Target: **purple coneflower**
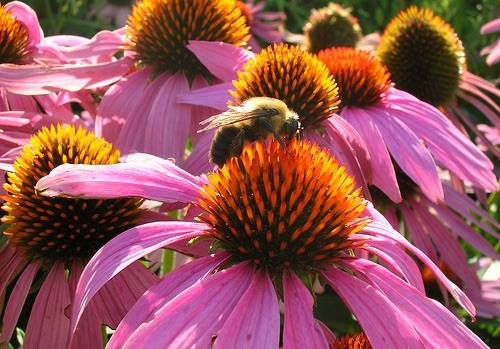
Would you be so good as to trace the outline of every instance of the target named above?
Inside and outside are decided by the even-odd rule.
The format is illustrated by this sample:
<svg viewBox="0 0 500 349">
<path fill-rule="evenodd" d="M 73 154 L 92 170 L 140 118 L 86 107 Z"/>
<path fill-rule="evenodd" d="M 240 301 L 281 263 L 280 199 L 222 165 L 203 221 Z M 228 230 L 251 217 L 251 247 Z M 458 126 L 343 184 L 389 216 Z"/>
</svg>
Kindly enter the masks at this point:
<svg viewBox="0 0 500 349">
<path fill-rule="evenodd" d="M 496 128 L 500 127 L 500 108 L 493 98 L 500 97 L 500 92 L 495 85 L 472 73 L 466 69 L 466 59 L 463 45 L 451 26 L 429 9 L 422 9 L 412 6 L 403 11 L 388 24 L 381 39 L 377 53 L 382 62 L 386 65 L 397 88 L 409 92 L 417 98 L 443 110 L 453 123 L 460 128 L 462 124 L 476 134 L 495 156 L 500 156 L 500 152 L 476 126 L 467 110 L 459 106 L 459 99 L 469 104 L 479 112 Z"/>
<path fill-rule="evenodd" d="M 266 141 L 246 145 L 240 158 L 231 158 L 222 168 L 202 177 L 194 177 L 171 162 L 148 155 L 133 155 L 124 163 L 106 166 L 64 165 L 37 183 L 37 189 L 50 196 L 57 195 L 98 198 L 141 197 L 167 202 L 178 201 L 191 203 L 202 210 L 197 222 L 158 222 L 135 227 L 117 237 L 97 252 L 83 273 L 76 292 L 72 315 L 73 327 L 79 322 L 80 314 L 98 290 L 115 274 L 145 254 L 181 240 L 191 239 L 191 245 L 203 240 L 211 242 L 211 254 L 188 263 L 170 273 L 139 300 L 124 319 L 108 344 L 108 348 L 192 348 L 280 348 L 324 348 L 330 347 L 323 327 L 313 316 L 314 301 L 311 286 L 316 279 L 331 286 L 354 314 L 373 348 L 430 347 L 480 348 L 487 347 L 451 313 L 439 303 L 425 297 L 419 269 L 404 249 L 409 250 L 432 270 L 457 301 L 472 312 L 473 308 L 460 289 L 450 282 L 426 256 L 393 230 L 384 218 L 354 190 L 354 181 L 328 152 L 308 142 L 292 141 L 284 147 L 272 137 Z M 356 255 L 361 251 L 378 256 L 386 263 L 389 269 Z M 284 303 L 283 326 L 281 331 L 279 303 Z"/>
<path fill-rule="evenodd" d="M 30 311 L 23 348 L 64 348 L 68 345 L 71 304 L 74 299 L 77 282 L 89 258 L 106 242 L 127 229 L 146 219 L 140 207 L 141 199 L 86 200 L 61 198 L 50 199 L 39 195 L 34 187 L 37 181 L 57 166 L 64 163 L 98 165 L 118 162 L 119 153 L 112 145 L 81 128 L 77 129 L 68 125 L 59 125 L 41 129 L 22 150 L 7 175 L 5 190 L 2 222 L 9 226 L 4 230 L 0 252 L 0 298 L 5 300 L 1 322 L 0 345 L 8 343 L 15 328 L 29 292 L 37 295 Z M 124 315 L 139 296 L 156 282 L 156 277 L 139 263 L 134 263 L 120 273 L 102 289 L 83 316 L 72 342 L 79 348 L 102 348 L 101 324 L 116 327 Z"/>
</svg>

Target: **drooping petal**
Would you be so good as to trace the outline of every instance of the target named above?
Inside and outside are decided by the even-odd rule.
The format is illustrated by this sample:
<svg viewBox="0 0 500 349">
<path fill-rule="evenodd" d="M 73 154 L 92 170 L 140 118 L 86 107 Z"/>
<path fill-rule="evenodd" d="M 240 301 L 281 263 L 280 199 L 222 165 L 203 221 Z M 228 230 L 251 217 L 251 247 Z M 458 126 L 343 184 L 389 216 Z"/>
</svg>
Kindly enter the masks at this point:
<svg viewBox="0 0 500 349">
<path fill-rule="evenodd" d="M 232 82 L 228 82 L 226 83 L 222 83 L 207 87 L 197 89 L 193 90 L 186 94 L 179 95 L 177 101 L 181 103 L 210 107 L 220 111 L 223 111 L 227 109 L 227 103 L 233 99 L 229 92 L 233 87 Z"/>
<path fill-rule="evenodd" d="M 5 291 L 10 282 L 17 274 L 22 269 L 26 262 L 21 253 L 18 252 L 17 249 L 10 244 L 6 244 L 6 246 L 2 246 L 0 252 L 0 270 L 2 271 L 0 274 L 0 297 L 3 297 Z"/>
<path fill-rule="evenodd" d="M 120 323 L 111 339 L 108 343 L 107 349 L 122 348 L 129 337 L 141 324 L 151 319 L 158 310 L 184 290 L 190 287 L 196 282 L 205 277 L 216 267 L 227 258 L 227 254 L 219 254 L 219 255 L 203 257 L 181 266 L 165 276 L 160 282 L 148 290 L 134 305 Z"/>
<path fill-rule="evenodd" d="M 75 197 L 98 198 L 141 197 L 164 202 L 175 202 L 179 201 L 188 203 L 198 200 L 200 187 L 189 180 L 147 163 L 118 163 L 120 164 L 98 166 L 92 165 L 79 165 L 65 164 L 56 168 L 47 176 L 40 179 L 35 189 L 47 196 L 56 196 L 61 195 Z"/>
<path fill-rule="evenodd" d="M 230 81 L 237 78 L 236 72 L 240 70 L 245 63 L 255 55 L 252 52 L 236 46 L 222 42 L 190 40 L 187 48 L 192 51 L 204 66 L 216 77 L 223 81 Z"/>
<path fill-rule="evenodd" d="M 29 95 L 47 94 L 56 91 L 78 91 L 84 89 L 90 89 L 102 87 L 109 85 L 123 77 L 128 71 L 133 61 L 127 57 L 113 62 L 93 64 L 63 65 L 55 65 L 51 66 L 41 65 L 24 65 L 4 64 L 0 65 L 0 86 L 14 93 Z"/>
<path fill-rule="evenodd" d="M 71 302 L 68 283 L 67 281 L 63 264 L 56 264 L 51 269 L 41 287 L 35 300 L 27 326 L 24 342 L 24 348 L 38 348 L 41 343 L 48 348 L 64 348 L 67 343 L 69 332 L 69 320 L 64 312 Z"/>
<path fill-rule="evenodd" d="M 483 35 L 493 33 L 497 31 L 500 31 L 500 18 L 497 18 L 485 24 L 481 27 L 480 32 Z"/>
<path fill-rule="evenodd" d="M 366 112 L 360 108 L 344 108 L 341 113 L 341 117 L 345 118 L 358 132 L 367 144 L 367 148 L 369 152 L 372 169 L 372 180 L 373 184 L 380 188 L 390 199 L 396 203 L 400 203 L 402 199 L 399 189 L 393 164 L 386 146 L 378 128 L 370 117 L 366 115 Z"/>
<path fill-rule="evenodd" d="M 159 222 L 146 224 L 130 229 L 119 235 L 110 241 L 96 253 L 87 265 L 80 279 L 75 295 L 72 313 L 72 322 L 71 330 L 74 331 L 76 325 L 82 314 L 85 307 L 96 293 L 115 275 L 138 259 L 159 248 L 166 246 L 180 240 L 185 239 L 193 238 L 200 235 L 207 229 L 206 225 L 198 223 L 182 222 Z"/>
<path fill-rule="evenodd" d="M 163 83 L 156 96 L 151 107 L 145 126 L 145 144 L 139 150 L 165 158 L 172 157 L 180 164 L 183 160 L 188 135 L 190 130 L 191 122 L 190 108 L 182 104 L 178 104 L 176 96 L 189 91 L 189 86 L 185 76 L 181 73 L 176 73 L 170 77 Z"/>
<path fill-rule="evenodd" d="M 429 152 L 413 132 L 403 123 L 380 108 L 375 115 L 370 115 L 377 126 L 384 139 L 386 145 L 392 156 L 401 168 L 422 190 L 432 201 L 439 201 L 443 199 L 443 192 L 441 182 L 438 175 L 436 165 Z"/>
<path fill-rule="evenodd" d="M 9 298 L 4 312 L 1 329 L 2 331 L 0 335 L 0 343 L 9 342 L 18 320 L 20 314 L 23 307 L 29 290 L 32 284 L 34 278 L 39 268 L 38 263 L 30 263 L 25 269 L 19 278 Z"/>
<path fill-rule="evenodd" d="M 402 247 L 407 249 L 424 263 L 434 274 L 444 287 L 446 287 L 453 297 L 464 309 L 468 311 L 471 316 L 475 316 L 475 308 L 471 301 L 459 287 L 450 281 L 434 263 L 421 251 L 408 242 L 403 236 L 379 222 L 374 221 L 363 229 L 363 233 L 369 233 L 378 236 L 387 238 L 398 243 Z"/>
<path fill-rule="evenodd" d="M 393 304 L 392 299 L 389 299 L 377 289 L 366 282 L 356 277 L 334 268 L 331 268 L 323 272 L 328 283 L 347 305 L 356 317 L 368 339 L 374 348 L 425 348 L 424 343 L 409 321 L 404 317 L 402 317 L 397 307 Z"/>
<path fill-rule="evenodd" d="M 219 272 L 198 282 L 176 297 L 156 313 L 153 320 L 143 324 L 132 334 L 123 349 L 142 347 L 153 349 L 168 348 L 176 349 L 199 348 L 209 348 L 213 337 L 217 334 L 230 314 L 240 301 L 241 297 L 248 288 L 255 277 L 256 270 L 244 262 Z"/>
<path fill-rule="evenodd" d="M 44 35 L 43 31 L 40 25 L 36 14 L 34 10 L 26 4 L 18 1 L 14 1 L 5 5 L 5 9 L 15 17 L 18 21 L 22 23 L 26 30 L 28 34 L 28 47 L 31 48 L 35 46 L 40 43 L 43 39 Z"/>
<path fill-rule="evenodd" d="M 301 280 L 293 273 L 289 272 L 285 272 L 283 278 L 283 287 L 285 307 L 284 314 L 284 322 L 283 349 L 316 348 L 328 348 L 327 340 L 322 330 L 318 327 L 313 315 L 313 307 L 314 301 L 310 291 L 305 286 Z"/>
<path fill-rule="evenodd" d="M 426 343 L 425 347 L 446 348 L 488 348 L 485 344 L 473 333 L 451 312 L 438 302 L 424 296 L 418 291 L 390 273 L 384 268 L 368 260 L 356 259 L 343 261 L 349 267 L 362 275 L 384 293 L 391 302 L 397 307 L 400 319 L 403 315 L 418 332 Z M 384 321 L 388 319 L 385 316 Z"/>
<path fill-rule="evenodd" d="M 141 69 L 123 78 L 107 90 L 98 106 L 97 112 L 96 123 L 101 123 L 103 130 L 102 136 L 112 143 L 116 141 L 121 128 L 128 118 L 129 113 L 140 100 L 147 85 L 150 69 Z"/>
<path fill-rule="evenodd" d="M 259 270 L 255 275 L 251 283 L 225 322 L 217 337 L 214 348 L 232 348 L 251 349 L 255 348 L 270 349 L 274 349 L 279 347 L 280 333 L 280 324 L 279 309 L 277 295 L 271 280 L 265 271 Z"/>
<path fill-rule="evenodd" d="M 125 123 L 120 132 L 116 145 L 123 154 L 129 154 L 144 150 L 145 140 L 145 128 L 144 126 L 147 121 L 147 116 L 150 114 L 153 103 L 155 99 L 158 95 L 158 91 L 165 82 L 170 78 L 170 74 L 164 73 L 156 78 L 148 84 L 145 90 L 141 93 L 137 99 L 135 104 L 131 109 L 128 115 Z"/>
</svg>

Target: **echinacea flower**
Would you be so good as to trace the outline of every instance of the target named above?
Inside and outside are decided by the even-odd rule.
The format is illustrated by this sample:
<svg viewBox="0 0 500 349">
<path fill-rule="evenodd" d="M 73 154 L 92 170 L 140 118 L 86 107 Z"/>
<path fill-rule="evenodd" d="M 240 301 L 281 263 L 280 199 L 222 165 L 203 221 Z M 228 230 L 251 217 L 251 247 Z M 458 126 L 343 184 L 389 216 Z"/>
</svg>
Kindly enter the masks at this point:
<svg viewBox="0 0 500 349">
<path fill-rule="evenodd" d="M 3 232 L 4 240 L 0 250 L 0 298 L 5 300 L 1 321 L 0 346 L 8 343 L 15 328 L 29 292 L 36 292 L 36 297 L 32 308 L 28 310 L 29 317 L 24 340 L 24 348 L 64 348 L 67 344 L 69 332 L 69 310 L 74 297 L 77 282 L 88 259 L 107 241 L 143 220 L 140 199 L 80 200 L 64 198 L 47 198 L 39 195 L 34 187 L 37 181 L 57 166 L 64 163 L 91 164 L 110 164 L 118 162 L 119 152 L 112 145 L 81 128 L 77 129 L 68 125 L 40 129 L 30 140 L 16 160 L 6 179 L 2 222 L 9 225 Z M 124 270 L 103 289 L 83 317 L 73 341 L 80 348 L 100 348 L 102 344 L 101 323 L 115 328 L 129 308 L 142 293 L 156 282 L 156 277 L 138 262 Z"/>
<path fill-rule="evenodd" d="M 365 185 L 364 168 L 367 161 L 367 151 L 362 140 L 357 132 L 346 122 L 335 114 L 340 103 L 337 86 L 334 79 L 330 75 L 326 66 L 311 54 L 303 51 L 299 47 L 283 44 L 275 44 L 264 49 L 254 57 L 249 59 L 238 73 L 238 79 L 231 82 L 194 91 L 180 98 L 179 102 L 210 107 L 221 110 L 225 110 L 228 103 L 239 104 L 252 97 L 270 97 L 282 100 L 287 106 L 297 114 L 304 131 L 305 138 L 327 148 L 342 164 L 346 165 L 350 174 L 354 176 L 359 185 Z M 185 168 L 194 174 L 200 174 L 209 170 L 214 167 L 208 161 L 208 153 L 213 133 L 207 132 L 200 138 L 199 145 L 186 161 Z"/>
<path fill-rule="evenodd" d="M 362 37 L 362 32 L 357 18 L 351 15 L 351 10 L 335 3 L 330 3 L 326 7 L 312 10 L 309 18 L 303 29 L 304 35 L 304 42 L 306 50 L 312 53 L 316 53 L 324 49 L 335 47 L 355 47 Z"/>
<path fill-rule="evenodd" d="M 396 162 L 399 167 L 422 191 L 432 202 L 442 201 L 444 195 L 438 172 L 438 165 L 446 168 L 460 179 L 468 181 L 478 187 L 493 191 L 498 188 L 492 162 L 437 109 L 407 93 L 392 87 L 391 78 L 386 68 L 375 58 L 368 53 L 350 48 L 325 49 L 318 54 L 318 58 L 326 64 L 339 86 L 342 105 L 339 115 L 351 124 L 363 138 L 367 146 L 371 161 L 372 183 L 386 193 L 389 198 L 395 202 L 402 200 L 392 159 Z"/>
<path fill-rule="evenodd" d="M 462 100 L 469 104 L 487 118 L 493 127 L 500 127 L 500 108 L 493 98 L 500 97 L 500 90 L 493 84 L 466 70 L 466 59 L 463 45 L 451 26 L 429 9 L 422 9 L 412 6 L 403 11 L 388 24 L 381 39 L 378 49 L 378 56 L 387 67 L 397 88 L 410 93 L 419 99 L 432 105 L 443 109 L 445 114 L 457 125 L 462 125 L 476 134 L 495 156 L 500 156 L 500 152 L 476 126 L 466 110 L 459 107 L 457 100 Z"/>
<path fill-rule="evenodd" d="M 488 65 L 492 65 L 497 64 L 500 60 L 500 38 L 497 41 L 481 50 L 481 55 L 488 55 L 486 61 Z M 481 34 L 485 35 L 486 34 L 494 33 L 500 31 L 500 18 L 491 21 L 485 24 L 481 27 Z"/>
<path fill-rule="evenodd" d="M 261 39 L 267 42 L 281 42 L 283 41 L 286 16 L 283 12 L 275 12 L 263 11 L 266 4 L 266 1 L 244 0 L 237 0 L 236 2 L 245 18 L 250 28 L 252 35 L 248 42 L 253 51 L 257 52 L 260 48 L 260 46 L 257 39 Z"/>
<path fill-rule="evenodd" d="M 117 272 L 145 254 L 180 240 L 210 241 L 212 254 L 185 264 L 167 275 L 138 301 L 123 320 L 108 344 L 107 348 L 212 348 L 280 348 L 280 337 L 283 348 L 328 348 L 329 344 L 322 326 L 313 316 L 314 299 L 309 286 L 317 278 L 330 285 L 353 313 L 374 348 L 428 347 L 485 348 L 484 344 L 442 305 L 425 297 L 418 267 L 404 249 L 410 251 L 436 273 L 441 282 L 470 312 L 473 308 L 463 293 L 443 275 L 427 257 L 393 230 L 387 221 L 364 200 L 354 188 L 354 181 L 328 152 L 311 143 L 293 140 L 285 146 L 272 138 L 245 146 L 241 156 L 232 158 L 221 168 L 203 177 L 195 177 L 168 161 L 144 154 L 131 155 L 125 163 L 105 166 L 66 165 L 59 167 L 38 182 L 37 189 L 49 196 L 57 195 L 98 198 L 143 197 L 166 202 L 179 201 L 192 203 L 201 210 L 198 221 L 160 222 L 135 227 L 113 239 L 98 252 L 88 264 L 78 284 L 72 314 L 73 327 L 79 322 L 80 314 L 96 292 Z M 357 255 L 362 251 L 379 256 L 387 265 L 388 269 Z M 280 330 L 280 302 L 284 303 L 283 330 Z"/>
<path fill-rule="evenodd" d="M 143 151 L 163 157 L 173 157 L 182 164 L 188 138 L 190 137 L 194 148 L 197 142 L 195 126 L 213 112 L 209 109 L 176 104 L 177 96 L 199 88 L 234 78 L 235 74 L 233 70 L 239 66 L 239 60 L 252 53 L 244 49 L 250 36 L 246 19 L 235 0 L 216 1 L 212 0 L 142 0 L 135 4 L 129 17 L 123 38 L 124 55 L 132 72 L 110 88 L 104 96 L 98 110 L 98 122 L 103 123 L 103 136 L 107 139 L 116 140 L 116 145 L 125 153 Z M 214 62 L 212 56 L 212 49 L 223 55 L 224 59 Z M 211 69 L 205 64 L 205 60 L 211 61 L 215 66 Z"/>
<path fill-rule="evenodd" d="M 45 39 L 36 14 L 29 6 L 21 2 L 14 1 L 4 5 L 0 5 L 0 37 L 2 44 L 0 51 L 0 111 L 12 110 L 17 111 L 39 112 L 38 103 L 42 106 L 45 113 L 49 113 L 58 105 L 57 96 L 53 92 L 58 90 L 72 92 L 106 86 L 123 76 L 128 70 L 128 64 L 110 59 L 117 48 L 109 48 L 109 41 L 116 42 L 118 35 L 111 32 L 107 32 L 98 36 L 91 40 L 72 52 L 58 44 L 64 37 Z M 105 52 L 108 59 L 104 62 L 100 62 L 89 71 L 87 59 L 89 55 L 104 56 Z M 57 112 L 70 112 L 61 108 Z"/>
</svg>

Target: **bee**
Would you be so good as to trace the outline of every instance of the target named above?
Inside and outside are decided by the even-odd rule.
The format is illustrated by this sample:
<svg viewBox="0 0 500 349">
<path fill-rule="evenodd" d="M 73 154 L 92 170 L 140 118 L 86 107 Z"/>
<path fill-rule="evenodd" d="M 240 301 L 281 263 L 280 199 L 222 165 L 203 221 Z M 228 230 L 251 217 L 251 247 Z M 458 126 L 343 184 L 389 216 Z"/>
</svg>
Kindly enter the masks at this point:
<svg viewBox="0 0 500 349">
<path fill-rule="evenodd" d="M 235 106 L 230 106 L 228 111 L 210 117 L 200 122 L 200 125 L 206 125 L 203 129 L 199 130 L 198 133 L 206 131 L 211 129 L 218 128 L 212 142 L 209 156 L 212 163 L 222 167 L 230 157 L 241 155 L 242 150 L 245 143 L 254 141 L 265 138 L 270 134 L 274 136 L 278 141 L 283 142 L 282 137 L 286 139 L 290 139 L 296 135 L 301 136 L 302 128 L 299 121 L 299 117 L 295 112 L 290 110 L 284 102 L 278 99 L 267 97 L 255 97 L 245 100 L 241 105 Z"/>
</svg>

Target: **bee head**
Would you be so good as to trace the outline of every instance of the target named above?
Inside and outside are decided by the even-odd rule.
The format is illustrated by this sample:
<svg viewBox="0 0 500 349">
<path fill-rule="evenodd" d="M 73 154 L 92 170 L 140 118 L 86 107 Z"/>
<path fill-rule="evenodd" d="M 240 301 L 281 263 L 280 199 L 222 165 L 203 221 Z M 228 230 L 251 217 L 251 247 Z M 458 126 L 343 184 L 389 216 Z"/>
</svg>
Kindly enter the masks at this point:
<svg viewBox="0 0 500 349">
<path fill-rule="evenodd" d="M 288 138 L 292 138 L 297 135 L 301 135 L 303 128 L 299 120 L 299 116 L 294 112 L 293 111 L 289 111 L 286 119 L 283 125 L 281 130 L 284 135 Z"/>
</svg>

